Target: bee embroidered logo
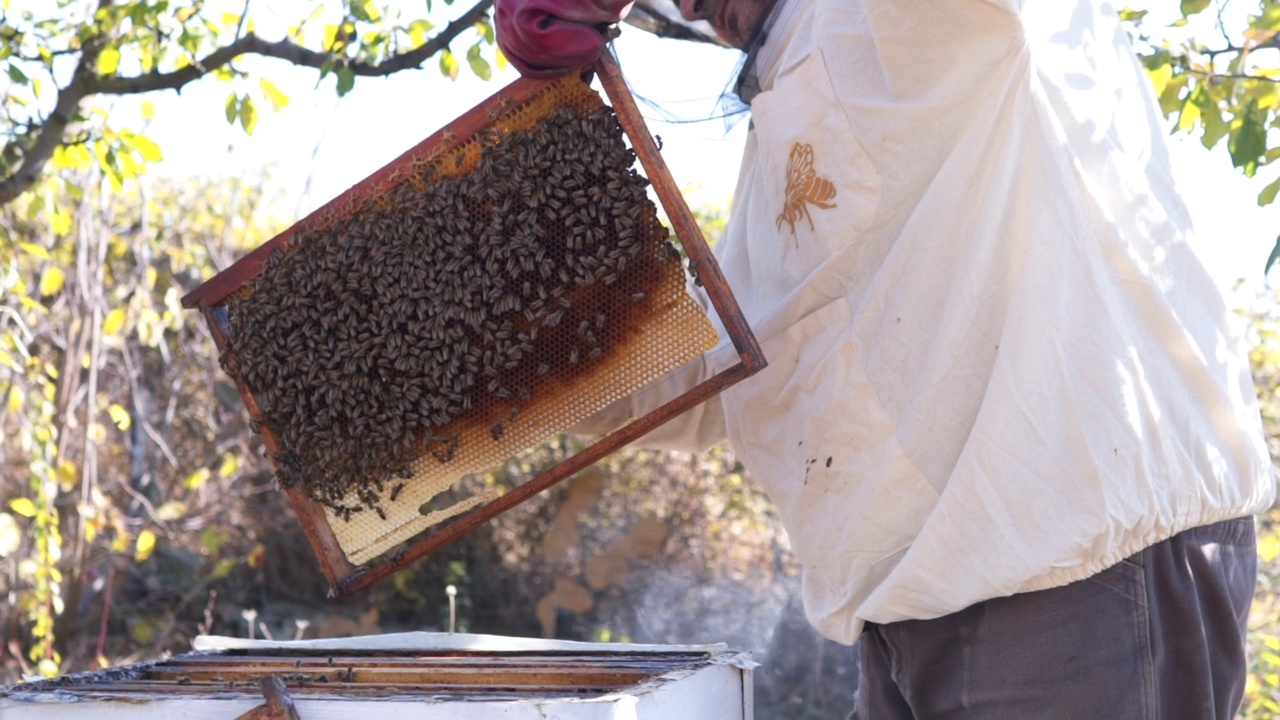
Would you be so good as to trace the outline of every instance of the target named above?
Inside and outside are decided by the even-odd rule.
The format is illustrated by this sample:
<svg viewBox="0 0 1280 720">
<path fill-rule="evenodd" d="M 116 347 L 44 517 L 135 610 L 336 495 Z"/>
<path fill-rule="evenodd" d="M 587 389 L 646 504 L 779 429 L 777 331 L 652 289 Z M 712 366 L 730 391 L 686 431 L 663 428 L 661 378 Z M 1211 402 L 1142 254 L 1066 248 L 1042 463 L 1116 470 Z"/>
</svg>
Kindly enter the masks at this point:
<svg viewBox="0 0 1280 720">
<path fill-rule="evenodd" d="M 776 223 L 778 231 L 785 220 L 794 236 L 796 221 L 803 217 L 808 221 L 813 230 L 813 221 L 808 209 L 809 203 L 820 209 L 829 209 L 837 206 L 833 203 L 828 203 L 836 194 L 836 189 L 832 182 L 817 175 L 814 169 L 814 154 L 812 146 L 806 143 L 795 143 L 791 150 L 787 170 L 786 198 L 783 210 L 778 216 Z"/>
</svg>

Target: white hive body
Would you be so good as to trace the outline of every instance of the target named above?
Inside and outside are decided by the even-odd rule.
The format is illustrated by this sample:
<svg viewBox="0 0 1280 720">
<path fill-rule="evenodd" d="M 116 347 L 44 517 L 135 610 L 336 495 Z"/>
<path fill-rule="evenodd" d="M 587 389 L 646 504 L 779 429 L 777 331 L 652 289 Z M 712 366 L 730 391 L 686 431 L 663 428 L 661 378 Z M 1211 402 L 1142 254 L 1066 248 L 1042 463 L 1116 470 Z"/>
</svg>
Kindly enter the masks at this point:
<svg viewBox="0 0 1280 720">
<path fill-rule="evenodd" d="M 320 641 L 269 642 L 222 638 L 196 638 L 198 651 L 166 660 L 0 689 L 0 715 L 7 720 L 230 720 L 265 705 L 259 681 L 267 674 L 278 678 L 301 720 L 334 720 L 359 717 L 363 720 L 618 720 L 669 720 L 676 717 L 704 720 L 751 720 L 751 659 L 721 646 L 679 646 L 598 644 L 459 634 L 407 633 Z"/>
</svg>

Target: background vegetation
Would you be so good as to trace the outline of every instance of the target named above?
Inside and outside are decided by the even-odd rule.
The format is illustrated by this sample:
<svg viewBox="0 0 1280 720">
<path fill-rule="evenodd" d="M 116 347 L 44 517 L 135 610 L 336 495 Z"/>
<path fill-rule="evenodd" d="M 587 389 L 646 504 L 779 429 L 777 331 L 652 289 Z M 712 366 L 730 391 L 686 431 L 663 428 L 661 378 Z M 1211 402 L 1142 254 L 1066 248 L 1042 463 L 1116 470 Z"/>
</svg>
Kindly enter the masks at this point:
<svg viewBox="0 0 1280 720">
<path fill-rule="evenodd" d="M 101 107 L 104 98 L 179 88 L 194 82 L 226 82 L 226 102 L 212 110 L 251 133 L 261 113 L 290 102 L 269 76 L 244 72 L 236 58 L 254 54 L 313 69 L 343 94 L 360 78 L 431 64 L 451 78 L 465 71 L 484 78 L 503 61 L 494 48 L 487 0 L 463 7 L 355 0 L 316 5 L 317 12 L 288 21 L 247 4 L 62 0 L 0 5 L 0 336 L 0 588 L 9 601 L 0 607 L 0 683 L 112 665 L 186 650 L 195 633 L 315 637 L 445 627 L 445 585 L 459 587 L 459 629 L 493 633 L 650 642 L 724 641 L 760 653 L 756 707 L 761 717 L 837 717 L 849 707 L 857 666 L 850 651 L 818 639 L 798 610 L 795 569 L 773 510 L 728 450 L 700 456 L 625 452 L 513 511 L 357 598 L 332 602 L 297 526 L 275 520 L 290 514 L 202 324 L 177 304 L 180 296 L 289 224 L 260 181 L 218 180 L 154 183 L 140 176 L 162 153 L 141 127 L 124 127 Z M 1192 133 L 1258 183 L 1258 203 L 1274 203 L 1280 181 L 1275 175 L 1280 2 L 1183 0 L 1171 25 L 1142 10 L 1125 11 L 1163 108 L 1177 131 Z M 1247 718 L 1280 717 L 1280 514 L 1263 518 Z M 1275 297 L 1264 297 L 1248 314 L 1254 334 L 1253 360 L 1274 454 L 1280 450 L 1280 328 Z M 511 484 L 573 449 L 573 438 L 558 438 L 477 481 Z"/>
</svg>

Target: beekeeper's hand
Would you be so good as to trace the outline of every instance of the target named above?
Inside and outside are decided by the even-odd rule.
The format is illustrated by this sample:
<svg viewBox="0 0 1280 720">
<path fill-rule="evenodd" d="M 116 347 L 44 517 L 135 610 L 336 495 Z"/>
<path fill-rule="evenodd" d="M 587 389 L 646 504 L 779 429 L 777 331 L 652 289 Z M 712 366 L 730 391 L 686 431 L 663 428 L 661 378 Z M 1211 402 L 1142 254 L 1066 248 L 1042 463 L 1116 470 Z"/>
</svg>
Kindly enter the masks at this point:
<svg viewBox="0 0 1280 720">
<path fill-rule="evenodd" d="M 621 20 L 631 8 L 633 0 L 495 0 L 497 41 L 505 55 L 522 74 L 531 77 L 552 77 L 593 62 L 601 53 L 607 40 L 603 33 L 608 26 Z"/>
</svg>

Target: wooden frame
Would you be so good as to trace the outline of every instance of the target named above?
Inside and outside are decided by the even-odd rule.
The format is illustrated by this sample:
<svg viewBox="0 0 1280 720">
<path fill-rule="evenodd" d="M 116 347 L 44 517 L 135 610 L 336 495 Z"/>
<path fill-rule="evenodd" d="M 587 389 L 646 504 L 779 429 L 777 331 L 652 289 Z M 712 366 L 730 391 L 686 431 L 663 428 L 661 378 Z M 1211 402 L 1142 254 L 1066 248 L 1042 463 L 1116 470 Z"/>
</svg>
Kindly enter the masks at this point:
<svg viewBox="0 0 1280 720">
<path fill-rule="evenodd" d="M 355 593 L 594 463 L 766 366 L 763 354 L 693 216 L 668 171 L 613 58 L 607 54 L 589 69 L 595 72 L 682 245 L 739 357 L 739 362 L 642 417 L 592 443 L 583 450 L 510 491 L 433 530 L 399 550 L 379 557 L 372 565 L 357 569 L 347 558 L 327 520 L 323 507 L 308 498 L 305 488 L 298 484 L 285 490 L 329 583 L 331 596 Z M 519 79 L 461 116 L 449 128 L 434 134 L 339 197 L 252 252 L 183 298 L 183 306 L 200 309 L 220 350 L 226 345 L 230 319 L 223 301 L 257 276 L 271 251 L 287 242 L 294 233 L 321 221 L 326 210 L 361 205 L 372 199 L 375 189 L 416 158 L 428 157 L 448 147 L 460 130 L 474 132 L 486 126 L 502 109 L 532 98 L 547 86 L 547 80 Z M 237 387 L 253 420 L 262 418 L 257 402 L 249 388 L 237 379 Z M 279 437 L 265 424 L 259 424 L 261 438 L 271 454 L 280 451 Z"/>
</svg>

